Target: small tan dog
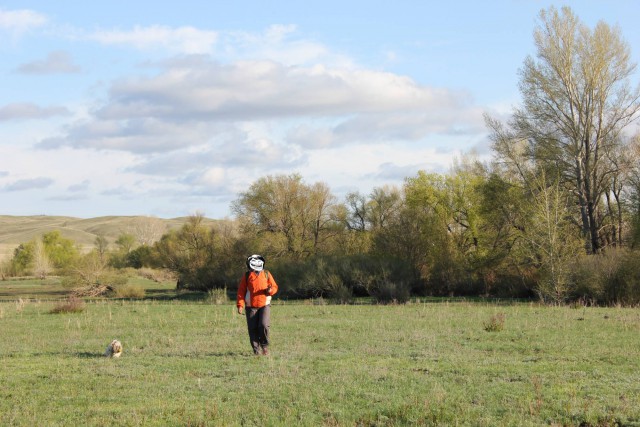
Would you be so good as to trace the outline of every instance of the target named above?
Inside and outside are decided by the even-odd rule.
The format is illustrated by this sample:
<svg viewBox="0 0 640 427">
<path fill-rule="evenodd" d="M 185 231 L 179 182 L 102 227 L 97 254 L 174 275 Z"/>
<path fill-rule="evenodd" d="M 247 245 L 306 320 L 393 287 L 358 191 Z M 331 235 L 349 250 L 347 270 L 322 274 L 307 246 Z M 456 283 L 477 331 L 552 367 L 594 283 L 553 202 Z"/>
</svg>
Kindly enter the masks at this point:
<svg viewBox="0 0 640 427">
<path fill-rule="evenodd" d="M 121 343 L 121 342 L 116 339 L 114 339 L 107 347 L 105 352 L 105 356 L 108 357 L 120 357 L 123 351 L 123 347 Z"/>
</svg>

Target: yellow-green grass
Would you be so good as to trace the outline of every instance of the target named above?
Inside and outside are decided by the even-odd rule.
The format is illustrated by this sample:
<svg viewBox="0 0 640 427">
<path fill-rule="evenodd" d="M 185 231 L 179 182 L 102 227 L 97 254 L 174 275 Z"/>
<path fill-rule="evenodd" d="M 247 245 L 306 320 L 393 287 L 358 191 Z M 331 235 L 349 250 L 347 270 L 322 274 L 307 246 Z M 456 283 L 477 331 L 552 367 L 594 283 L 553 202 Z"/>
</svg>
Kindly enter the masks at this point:
<svg viewBox="0 0 640 427">
<path fill-rule="evenodd" d="M 13 251 L 20 243 L 24 243 L 39 237 L 46 233 L 56 230 L 64 237 L 72 240 L 85 251 L 92 248 L 98 235 L 105 237 L 109 243 L 113 243 L 122 233 L 135 233 L 136 224 L 145 221 L 145 217 L 135 216 L 107 216 L 92 218 L 77 218 L 73 217 L 40 215 L 36 216 L 16 216 L 0 215 L 0 260 L 10 257 Z M 161 219 L 167 229 L 180 228 L 189 218 L 181 217 L 170 219 Z M 213 224 L 215 220 L 205 219 L 206 223 Z"/>
<path fill-rule="evenodd" d="M 15 249 L 18 245 L 16 244 L 10 243 L 8 244 L 4 243 L 0 243 L 0 262 L 1 262 L 12 257 Z"/>
<path fill-rule="evenodd" d="M 351 305 L 347 306 L 277 303 L 272 308 L 272 341 L 270 357 L 255 357 L 250 352 L 244 317 L 234 313 L 234 304 L 210 305 L 199 302 L 153 301 L 89 301 L 81 314 L 49 315 L 53 302 L 0 302 L 0 425 L 278 425 L 289 426 L 346 425 L 458 425 L 481 426 L 602 425 L 640 425 L 640 311 L 629 308 L 592 308 L 544 307 L 532 304 L 496 305 L 477 303 L 415 303 L 404 306 Z M 101 354 L 114 337 L 122 341 L 125 351 L 121 359 L 107 359 Z M 487 333 L 484 324 L 496 314 L 504 314 L 504 329 Z"/>
<path fill-rule="evenodd" d="M 0 282 L 0 301 L 12 301 L 20 299 L 27 300 L 54 300 L 68 297 L 70 289 L 63 287 L 62 280 L 58 277 L 49 277 L 45 279 L 38 279 L 31 277 L 23 278 L 10 278 Z M 128 279 L 127 285 L 143 289 L 146 298 L 167 299 L 173 299 L 184 295 L 180 295 L 175 289 L 175 282 L 157 282 L 138 276 L 133 276 Z"/>
</svg>

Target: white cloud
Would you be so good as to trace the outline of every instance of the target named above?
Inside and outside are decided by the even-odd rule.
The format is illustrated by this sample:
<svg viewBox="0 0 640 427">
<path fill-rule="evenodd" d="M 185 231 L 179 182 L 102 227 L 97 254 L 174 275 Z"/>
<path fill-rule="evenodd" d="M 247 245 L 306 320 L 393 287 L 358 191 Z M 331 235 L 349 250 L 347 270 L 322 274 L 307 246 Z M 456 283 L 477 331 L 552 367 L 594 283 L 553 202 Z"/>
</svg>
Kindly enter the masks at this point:
<svg viewBox="0 0 640 427">
<path fill-rule="evenodd" d="M 55 137 L 43 139 L 36 147 L 43 149 L 54 149 L 64 146 L 69 146 L 80 149 L 89 149 L 126 151 L 134 153 L 146 153 L 171 151 L 205 143 L 214 132 L 216 127 L 205 122 L 175 123 L 151 116 L 119 120 L 114 120 L 95 118 L 78 122 L 71 125 L 63 137 Z"/>
<path fill-rule="evenodd" d="M 45 177 L 38 177 L 36 178 L 20 179 L 4 186 L 3 191 L 11 192 L 16 191 L 23 191 L 35 189 L 40 189 L 49 187 L 54 182 L 53 179 Z"/>
<path fill-rule="evenodd" d="M 6 10 L 0 9 L 0 31 L 5 31 L 14 36 L 19 36 L 30 30 L 44 25 L 47 21 L 46 16 L 31 10 Z"/>
<path fill-rule="evenodd" d="M 190 26 L 186 26 L 175 28 L 165 26 L 156 25 L 147 27 L 136 26 L 133 30 L 98 30 L 89 37 L 103 44 L 132 46 L 140 50 L 155 49 L 161 48 L 174 53 L 196 54 L 211 53 L 218 38 L 218 33 L 214 31 L 200 30 Z"/>
<path fill-rule="evenodd" d="M 87 191 L 89 189 L 90 181 L 86 179 L 82 181 L 82 182 L 68 186 L 67 190 L 74 193 Z"/>
<path fill-rule="evenodd" d="M 199 177 L 198 182 L 201 185 L 208 187 L 219 187 L 225 184 L 226 173 L 224 168 L 218 167 L 213 167 L 208 169 Z"/>
<path fill-rule="evenodd" d="M 216 56 L 232 61 L 270 61 L 282 64 L 286 66 L 310 66 L 321 64 L 332 67 L 347 68 L 353 68 L 354 64 L 352 59 L 342 54 L 334 52 L 322 43 L 312 40 L 296 37 L 297 27 L 293 25 L 272 25 L 262 33 L 237 32 L 221 33 L 219 48 L 216 52 Z"/>
<path fill-rule="evenodd" d="M 18 134 L 24 148 L 0 157 L 0 190 L 13 191 L 4 197 L 26 199 L 33 194 L 18 189 L 47 188 L 47 201 L 84 209 L 90 203 L 147 214 L 170 202 L 176 206 L 168 210 L 185 212 L 230 202 L 257 179 L 268 174 L 300 172 L 309 182 L 326 181 L 335 192 L 348 185 L 369 189 L 392 180 L 393 185 L 420 169 L 435 169 L 448 162 L 456 148 L 440 153 L 436 148 L 442 135 L 456 141 L 475 133 L 482 122 L 481 114 L 468 94 L 421 84 L 407 76 L 357 66 L 351 59 L 314 41 L 298 37 L 295 25 L 275 25 L 260 33 L 207 31 L 189 27 L 148 26 L 126 30 L 76 31 L 73 36 L 61 36 L 74 42 L 89 38 L 102 44 L 146 50 L 134 60 L 143 66 L 111 82 L 107 76 L 91 89 L 94 100 L 69 103 L 73 115 L 62 128 L 51 129 L 54 119 L 28 129 L 16 119 L 42 118 L 71 113 L 64 107 L 14 103 L 0 108 L 0 120 L 24 130 Z M 59 73 L 79 71 L 69 53 L 56 50 L 43 59 L 23 64 L 16 69 L 20 73 Z M 120 59 L 114 59 L 113 71 L 122 74 Z M 90 75 L 92 68 L 83 66 L 82 78 Z M 158 53 L 177 55 L 158 61 Z M 44 170 L 48 178 L 31 178 Z M 37 147 L 45 150 L 31 150 L 34 139 Z"/>
<path fill-rule="evenodd" d="M 50 52 L 46 59 L 23 64 L 17 68 L 17 72 L 25 74 L 45 74 L 68 73 L 76 73 L 80 71 L 80 68 L 74 64 L 69 52 L 59 51 Z"/>
<path fill-rule="evenodd" d="M 330 69 L 322 66 L 308 67 L 291 67 L 268 61 L 237 62 L 226 66 L 203 60 L 198 64 L 169 67 L 156 77 L 122 80 L 115 83 L 110 92 L 111 98 L 106 106 L 98 112 L 99 116 L 114 118 L 149 116 L 172 118 L 200 118 L 210 120 L 256 120 L 275 117 L 310 116 L 324 117 L 358 113 L 379 113 L 413 111 L 423 111 L 441 116 L 443 111 L 464 108 L 468 102 L 466 95 L 419 85 L 409 78 L 393 74 L 367 70 Z"/>
<path fill-rule="evenodd" d="M 335 144 L 346 144 L 364 140 L 391 141 L 399 139 L 418 139 L 432 133 L 458 133 L 476 129 L 482 121 L 481 114 L 472 104 L 466 94 L 420 85 L 408 77 L 378 71 L 329 68 L 323 66 L 305 67 L 291 67 L 269 61 L 236 62 L 225 66 L 201 56 L 167 63 L 157 76 L 121 79 L 112 85 L 107 102 L 86 121 L 72 125 L 63 137 L 43 141 L 39 147 L 49 148 L 70 145 L 74 147 L 118 150 L 136 152 L 163 152 L 207 143 L 220 127 L 234 126 L 238 123 L 278 121 L 280 127 L 289 127 L 292 142 L 304 147 L 325 147 Z M 300 121 L 313 122 L 318 120 L 332 121 L 332 127 L 315 129 L 313 125 L 299 126 Z"/>
<path fill-rule="evenodd" d="M 251 137 L 248 133 L 237 130 L 218 141 L 210 144 L 199 150 L 184 150 L 168 153 L 158 153 L 152 156 L 139 156 L 139 163 L 129 168 L 129 171 L 147 175 L 160 176 L 197 177 L 186 179 L 190 182 L 199 182 L 200 177 L 213 167 L 216 168 L 235 169 L 257 173 L 267 172 L 279 169 L 285 169 L 300 166 L 306 159 L 302 152 L 295 147 L 276 143 L 264 137 Z"/>
<path fill-rule="evenodd" d="M 43 107 L 30 103 L 13 103 L 0 107 L 0 121 L 35 119 L 44 119 L 56 116 L 70 114 L 70 111 L 65 107 L 58 106 L 48 107 Z"/>
</svg>

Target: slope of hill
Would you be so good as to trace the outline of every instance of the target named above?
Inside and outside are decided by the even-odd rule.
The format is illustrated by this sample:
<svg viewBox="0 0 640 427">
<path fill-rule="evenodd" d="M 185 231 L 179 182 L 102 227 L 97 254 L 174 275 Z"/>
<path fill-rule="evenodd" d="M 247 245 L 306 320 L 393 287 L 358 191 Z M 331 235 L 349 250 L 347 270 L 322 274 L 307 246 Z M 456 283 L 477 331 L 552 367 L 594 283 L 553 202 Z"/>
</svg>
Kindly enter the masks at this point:
<svg viewBox="0 0 640 427">
<path fill-rule="evenodd" d="M 159 236 L 171 229 L 179 228 L 187 221 L 189 217 L 167 219 L 139 216 L 108 216 L 84 219 L 64 216 L 14 216 L 0 215 L 0 260 L 10 257 L 13 251 L 18 245 L 29 241 L 51 231 L 58 230 L 62 236 L 72 240 L 85 250 L 92 248 L 97 236 L 101 235 L 105 237 L 109 243 L 113 243 L 122 233 L 129 233 L 135 236 L 153 234 Z M 215 220 L 205 218 L 204 222 L 213 224 Z"/>
</svg>

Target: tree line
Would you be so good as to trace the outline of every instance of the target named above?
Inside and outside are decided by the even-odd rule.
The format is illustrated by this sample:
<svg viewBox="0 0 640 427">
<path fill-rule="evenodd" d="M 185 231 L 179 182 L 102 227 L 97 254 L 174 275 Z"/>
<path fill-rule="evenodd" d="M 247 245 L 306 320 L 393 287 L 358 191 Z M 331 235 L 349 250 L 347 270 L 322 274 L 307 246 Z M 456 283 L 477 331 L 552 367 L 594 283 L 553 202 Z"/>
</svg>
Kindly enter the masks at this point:
<svg viewBox="0 0 640 427">
<path fill-rule="evenodd" d="M 541 11 L 534 35 L 536 54 L 526 58 L 518 74 L 522 102 L 505 122 L 486 114 L 493 156 L 490 162 L 480 162 L 471 153 L 456 161 L 447 174 L 421 172 L 406 178 L 402 186 L 381 186 L 367 194 L 351 192 L 340 201 L 324 182 L 306 183 L 299 174 L 265 176 L 257 180 L 232 203 L 233 220 L 218 221 L 214 226 L 204 226 L 202 216 L 194 215 L 182 228 L 165 233 L 156 241 L 141 242 L 125 251 L 121 244 L 104 263 L 112 268 L 149 266 L 174 271 L 180 288 L 190 289 L 234 288 L 242 272 L 244 258 L 252 253 L 264 254 L 286 297 L 326 297 L 346 302 L 357 296 L 371 296 L 380 302 L 405 301 L 412 295 L 454 295 L 535 298 L 555 303 L 578 300 L 609 304 L 636 304 L 640 302 L 640 137 L 632 128 L 640 110 L 640 86 L 631 84 L 636 66 L 630 62 L 630 51 L 619 30 L 603 22 L 589 29 L 567 8 Z M 25 248 L 16 252 L 12 261 L 26 268 Z M 30 250 L 33 255 L 52 246 L 43 239 L 41 251 L 35 242 Z"/>
</svg>

